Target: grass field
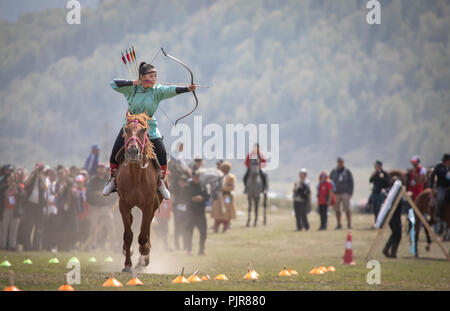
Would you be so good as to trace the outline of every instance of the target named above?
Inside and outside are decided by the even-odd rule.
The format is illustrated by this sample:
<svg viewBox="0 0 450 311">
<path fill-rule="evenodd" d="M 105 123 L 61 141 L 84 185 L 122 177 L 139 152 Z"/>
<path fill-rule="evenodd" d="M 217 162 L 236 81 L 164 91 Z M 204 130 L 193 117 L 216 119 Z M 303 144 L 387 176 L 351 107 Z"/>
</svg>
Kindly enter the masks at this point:
<svg viewBox="0 0 450 311">
<path fill-rule="evenodd" d="M 8 270 L 14 270 L 16 274 L 16 285 L 22 290 L 55 290 L 63 283 L 67 260 L 73 256 L 77 256 L 81 263 L 81 284 L 74 286 L 75 290 L 247 290 L 253 291 L 270 290 L 280 291 L 296 290 L 450 290 L 450 264 L 435 243 L 429 252 L 425 252 L 424 236 L 421 236 L 420 247 L 421 255 L 425 258 L 417 259 L 413 258 L 409 251 L 409 237 L 403 232 L 398 259 L 387 259 L 381 253 L 381 249 L 389 234 L 387 230 L 373 257 L 381 263 L 381 285 L 369 285 L 366 281 L 369 270 L 364 259 L 375 236 L 376 232 L 370 228 L 373 219 L 372 215 L 354 215 L 353 236 L 353 250 L 356 266 L 341 266 L 347 234 L 346 230 L 334 231 L 335 223 L 334 213 L 329 215 L 328 231 L 318 233 L 318 216 L 316 212 L 309 213 L 311 230 L 307 232 L 295 232 L 294 217 L 290 210 L 280 209 L 269 212 L 268 225 L 248 228 L 244 227 L 246 216 L 241 214 L 233 221 L 231 230 L 225 234 L 213 234 L 209 229 L 205 256 L 196 256 L 198 244 L 198 232 L 194 233 L 194 256 L 190 257 L 181 251 L 165 252 L 153 234 L 150 266 L 138 276 L 146 285 L 138 287 L 130 287 L 125 284 L 132 276 L 121 272 L 124 258 L 120 252 L 57 253 L 60 263 L 55 265 L 47 262 L 54 255 L 47 252 L 26 253 L 1 251 L 0 260 L 6 259 L 13 265 L 9 268 L 0 267 L 0 288 L 7 286 Z M 212 278 L 221 273 L 226 274 L 230 281 L 205 281 L 200 283 L 170 284 L 184 265 L 186 277 L 198 268 L 200 276 L 207 274 Z M 102 284 L 113 271 L 117 279 L 124 284 L 124 288 L 103 288 Z M 319 275 L 311 275 L 307 272 L 317 265 L 335 266 L 337 271 Z M 249 260 L 261 278 L 256 281 L 243 280 Z M 290 277 L 281 277 L 277 275 L 284 265 L 296 269 L 299 275 Z M 105 256 L 113 256 L 114 263 L 103 263 Z M 31 257 L 33 264 L 28 266 L 22 263 L 26 257 Z M 97 257 L 97 263 L 87 263 L 90 256 Z M 208 216 L 208 227 L 213 223 Z M 133 263 L 137 263 L 137 254 L 135 254 Z M 169 240 L 172 246 L 174 241 L 171 236 Z M 449 248 L 449 243 L 444 243 L 445 247 Z"/>
</svg>

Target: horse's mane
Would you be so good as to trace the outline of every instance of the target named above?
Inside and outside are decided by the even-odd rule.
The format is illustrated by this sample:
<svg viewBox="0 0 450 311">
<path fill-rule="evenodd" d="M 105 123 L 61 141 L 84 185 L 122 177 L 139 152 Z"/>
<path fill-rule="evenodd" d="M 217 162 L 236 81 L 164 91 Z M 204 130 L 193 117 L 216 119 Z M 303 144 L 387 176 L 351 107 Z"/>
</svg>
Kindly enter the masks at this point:
<svg viewBox="0 0 450 311">
<path fill-rule="evenodd" d="M 149 127 L 147 122 L 153 118 L 149 117 L 146 113 L 135 114 L 131 114 L 128 110 L 127 112 L 126 119 L 127 119 L 126 123 L 127 125 L 131 122 L 137 120 L 140 126 L 144 127 L 147 131 Z M 148 138 L 145 148 L 149 159 L 156 160 L 156 155 L 154 151 L 154 147 L 152 142 Z"/>
</svg>

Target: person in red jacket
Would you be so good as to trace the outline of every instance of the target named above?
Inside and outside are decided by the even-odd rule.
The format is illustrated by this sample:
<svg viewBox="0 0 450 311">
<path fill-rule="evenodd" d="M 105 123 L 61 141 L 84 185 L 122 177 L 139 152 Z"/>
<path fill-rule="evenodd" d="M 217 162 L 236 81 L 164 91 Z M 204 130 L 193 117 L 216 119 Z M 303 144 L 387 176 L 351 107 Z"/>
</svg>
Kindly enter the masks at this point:
<svg viewBox="0 0 450 311">
<path fill-rule="evenodd" d="M 253 159 L 257 159 L 258 161 L 260 174 L 263 185 L 264 191 L 265 193 L 267 190 L 267 176 L 262 170 L 262 168 L 266 166 L 264 165 L 268 162 L 267 161 L 264 155 L 260 150 L 259 145 L 259 143 L 256 143 L 252 151 L 248 153 L 248 154 L 245 161 L 245 165 L 247 168 L 246 172 L 243 179 L 245 187 L 244 193 L 247 193 L 247 181 L 249 173 L 250 164 L 250 160 Z"/>
<path fill-rule="evenodd" d="M 410 160 L 413 167 L 408 171 L 407 178 L 407 191 L 411 193 L 413 202 L 415 201 L 418 195 L 424 190 L 424 186 L 426 175 L 426 169 L 420 165 L 420 160 L 419 156 L 415 155 Z"/>
</svg>

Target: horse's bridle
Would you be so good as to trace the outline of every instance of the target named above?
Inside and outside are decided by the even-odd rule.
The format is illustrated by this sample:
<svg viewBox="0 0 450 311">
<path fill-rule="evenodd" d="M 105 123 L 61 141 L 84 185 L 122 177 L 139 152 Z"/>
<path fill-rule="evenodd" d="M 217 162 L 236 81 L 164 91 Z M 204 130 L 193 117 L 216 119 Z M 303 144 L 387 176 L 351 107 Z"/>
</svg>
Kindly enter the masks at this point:
<svg viewBox="0 0 450 311">
<path fill-rule="evenodd" d="M 141 168 L 145 168 L 148 166 L 149 162 L 148 156 L 146 153 L 146 158 L 147 162 L 144 166 L 143 164 L 143 160 L 142 156 L 145 150 L 145 147 L 148 141 L 147 135 L 147 131 L 146 131 L 143 142 L 135 135 L 133 135 L 126 140 L 124 147 L 125 145 L 125 165 L 127 165 L 127 155 L 128 145 L 132 142 L 138 145 L 139 147 L 139 151 L 138 160 L 140 163 Z M 131 123 L 134 122 L 134 125 L 136 129 L 140 121 L 136 118 L 127 122 L 126 127 Z"/>
</svg>

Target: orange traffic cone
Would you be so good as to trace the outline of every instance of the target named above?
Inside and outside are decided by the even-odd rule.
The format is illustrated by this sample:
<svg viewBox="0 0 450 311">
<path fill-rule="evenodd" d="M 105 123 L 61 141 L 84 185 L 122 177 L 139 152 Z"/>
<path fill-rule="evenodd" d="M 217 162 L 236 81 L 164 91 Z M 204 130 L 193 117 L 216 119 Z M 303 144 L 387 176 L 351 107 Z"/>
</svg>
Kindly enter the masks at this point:
<svg viewBox="0 0 450 311">
<path fill-rule="evenodd" d="M 9 277 L 9 281 L 10 285 L 6 287 L 5 287 L 4 291 L 19 291 L 21 290 L 17 288 L 14 284 L 14 273 L 13 271 L 9 271 L 10 275 Z"/>
<path fill-rule="evenodd" d="M 105 283 L 103 283 L 103 287 L 122 287 L 123 285 L 117 280 L 113 277 L 113 274 L 110 278 L 109 277 Z"/>
<path fill-rule="evenodd" d="M 183 276 L 184 272 L 184 267 L 183 267 L 180 275 L 173 280 L 172 283 L 176 284 L 179 283 L 189 283 L 189 281 Z"/>
<path fill-rule="evenodd" d="M 210 278 L 208 274 L 204 275 L 201 279 L 202 281 L 206 281 L 210 280 Z"/>
<path fill-rule="evenodd" d="M 343 264 L 355 265 L 355 263 L 353 260 L 352 243 L 352 237 L 350 229 L 348 232 L 346 245 L 345 248 L 345 252 L 344 257 L 342 261 L 342 265 Z"/>
<path fill-rule="evenodd" d="M 280 271 L 278 275 L 281 276 L 291 276 L 291 274 L 286 268 L 286 267 L 285 265 L 281 271 Z"/>
</svg>

